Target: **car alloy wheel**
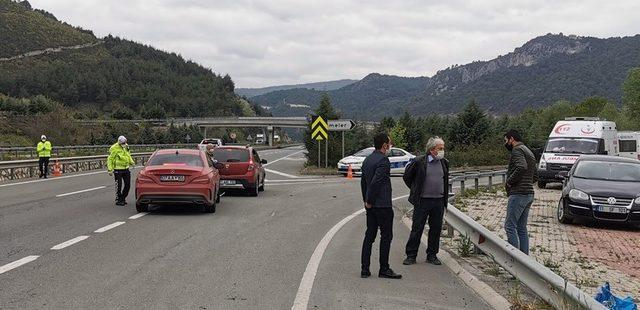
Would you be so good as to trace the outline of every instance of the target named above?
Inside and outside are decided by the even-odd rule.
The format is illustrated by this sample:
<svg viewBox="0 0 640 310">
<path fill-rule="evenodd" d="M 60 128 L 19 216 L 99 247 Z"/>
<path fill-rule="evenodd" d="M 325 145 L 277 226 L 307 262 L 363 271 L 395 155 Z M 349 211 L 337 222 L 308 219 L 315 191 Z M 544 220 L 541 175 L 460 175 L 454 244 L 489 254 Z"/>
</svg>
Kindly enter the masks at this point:
<svg viewBox="0 0 640 310">
<path fill-rule="evenodd" d="M 560 223 L 567 224 L 572 223 L 572 220 L 566 213 L 565 207 L 563 202 L 562 198 L 561 198 L 558 203 L 557 212 L 557 218 Z"/>
</svg>

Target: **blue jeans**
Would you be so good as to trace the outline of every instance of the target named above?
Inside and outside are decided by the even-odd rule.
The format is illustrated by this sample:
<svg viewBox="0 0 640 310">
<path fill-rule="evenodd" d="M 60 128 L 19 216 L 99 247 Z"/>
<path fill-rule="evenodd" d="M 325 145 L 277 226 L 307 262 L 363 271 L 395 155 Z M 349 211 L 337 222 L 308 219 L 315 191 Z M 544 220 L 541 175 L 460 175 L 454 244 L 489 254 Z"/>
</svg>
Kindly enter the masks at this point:
<svg viewBox="0 0 640 310">
<path fill-rule="evenodd" d="M 527 229 L 527 224 L 529 211 L 534 199 L 534 195 L 530 194 L 524 195 L 514 194 L 508 197 L 507 214 L 505 220 L 505 229 L 509 243 L 522 252 L 528 255 L 529 253 L 529 239 Z"/>
</svg>

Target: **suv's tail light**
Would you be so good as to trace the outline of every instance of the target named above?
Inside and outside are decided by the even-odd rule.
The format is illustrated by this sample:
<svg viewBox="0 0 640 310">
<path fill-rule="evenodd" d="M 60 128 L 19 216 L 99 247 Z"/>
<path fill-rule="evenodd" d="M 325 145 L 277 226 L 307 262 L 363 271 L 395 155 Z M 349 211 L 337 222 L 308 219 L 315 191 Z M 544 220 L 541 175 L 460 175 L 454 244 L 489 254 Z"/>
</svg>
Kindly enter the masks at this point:
<svg viewBox="0 0 640 310">
<path fill-rule="evenodd" d="M 255 167 L 253 160 L 252 159 L 249 163 L 248 167 L 248 171 L 252 171 L 256 168 Z"/>
<path fill-rule="evenodd" d="M 204 184 L 208 184 L 210 181 L 209 176 L 207 175 L 203 176 L 201 176 L 194 179 L 191 183 Z"/>
</svg>

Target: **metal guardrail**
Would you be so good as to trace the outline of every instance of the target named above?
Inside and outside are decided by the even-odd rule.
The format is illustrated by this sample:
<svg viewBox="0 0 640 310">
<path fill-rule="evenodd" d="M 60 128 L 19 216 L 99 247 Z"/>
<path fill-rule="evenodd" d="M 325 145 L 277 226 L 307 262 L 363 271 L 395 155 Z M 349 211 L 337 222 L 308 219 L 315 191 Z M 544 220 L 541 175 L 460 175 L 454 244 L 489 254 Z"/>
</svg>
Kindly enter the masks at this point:
<svg viewBox="0 0 640 310">
<path fill-rule="evenodd" d="M 108 155 L 96 155 L 94 156 L 86 156 L 55 158 L 51 158 L 49 164 L 49 171 L 51 172 L 56 162 L 59 162 L 61 166 L 61 173 L 65 173 L 87 171 L 101 169 L 106 169 L 106 162 Z M 26 178 L 32 178 L 38 176 L 39 172 L 38 167 L 38 159 L 30 159 L 26 160 L 0 161 L 0 181 L 21 179 Z M 153 152 L 140 152 L 131 154 L 137 164 L 145 162 Z M 273 149 L 285 147 L 297 146 L 299 144 L 290 144 L 277 147 L 259 146 L 253 146 L 257 150 Z M 196 144 L 190 144 L 186 145 L 182 145 L 191 148 L 195 148 Z M 176 147 L 181 145 L 170 145 Z"/>
<path fill-rule="evenodd" d="M 78 146 L 54 146 L 52 149 L 52 155 L 58 157 L 66 152 L 95 152 L 99 151 L 103 153 L 107 152 L 111 145 L 80 145 Z M 19 158 L 23 157 L 28 158 L 37 158 L 36 146 L 31 147 L 0 147 L 0 159 L 11 157 Z M 169 148 L 195 148 L 198 143 L 192 143 L 190 144 L 130 144 L 129 146 L 130 150 L 139 152 L 158 149 Z"/>
<path fill-rule="evenodd" d="M 88 171 L 93 170 L 106 169 L 106 163 L 108 155 L 100 155 L 96 156 L 69 157 L 63 158 L 51 158 L 49 165 L 49 174 L 51 177 L 53 167 L 57 161 L 61 167 L 61 173 L 66 173 Z M 8 161 L 0 162 L 0 181 L 21 179 L 24 178 L 32 178 L 38 176 L 39 172 L 38 164 L 38 160 L 17 160 L 15 161 Z M 131 155 L 136 163 L 144 163 L 153 152 L 146 153 L 132 153 Z"/>
<path fill-rule="evenodd" d="M 608 309 L 593 298 L 531 257 L 523 253 L 461 211 L 450 204 L 444 217 L 450 228 L 454 229 L 471 240 L 476 247 L 493 258 L 493 260 L 531 289 L 540 297 L 557 309 Z M 486 186 L 493 186 L 492 179 L 500 176 L 500 183 L 504 183 L 506 178 L 506 171 L 488 171 L 454 175 L 450 183 L 460 182 L 460 194 L 464 192 L 467 181 L 474 180 L 474 189 L 480 189 L 479 180 L 487 178 L 490 180 Z"/>
</svg>

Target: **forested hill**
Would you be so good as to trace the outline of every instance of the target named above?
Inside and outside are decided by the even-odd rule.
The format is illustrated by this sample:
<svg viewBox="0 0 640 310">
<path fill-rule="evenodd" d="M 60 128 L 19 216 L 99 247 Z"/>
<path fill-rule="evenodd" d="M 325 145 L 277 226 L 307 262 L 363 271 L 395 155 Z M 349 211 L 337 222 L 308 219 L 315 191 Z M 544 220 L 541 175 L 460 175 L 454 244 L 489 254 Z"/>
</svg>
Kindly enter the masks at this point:
<svg viewBox="0 0 640 310">
<path fill-rule="evenodd" d="M 533 39 L 509 53 L 487 61 L 478 61 L 463 65 L 454 65 L 439 71 L 432 77 L 414 78 L 372 74 L 360 81 L 336 90 L 327 91 L 334 105 L 346 116 L 359 118 L 376 119 L 408 112 L 414 115 L 426 115 L 432 113 L 457 113 L 473 99 L 482 108 L 492 114 L 511 114 L 520 112 L 529 107 L 536 108 L 548 106 L 560 100 L 579 102 L 589 97 L 598 96 L 622 104 L 622 83 L 632 68 L 640 67 L 640 35 L 629 37 L 597 38 L 558 34 L 548 34 Z M 252 101 L 268 107 L 277 115 L 303 115 L 317 106 L 321 92 L 314 90 L 284 90 L 253 97 Z"/>
<path fill-rule="evenodd" d="M 74 50 L 69 50 L 0 62 L 0 92 L 10 96 L 24 98 L 43 95 L 60 102 L 69 107 L 79 108 L 87 118 L 108 115 L 118 118 L 180 116 L 255 115 L 256 109 L 234 94 L 234 83 L 229 75 L 221 76 L 198 64 L 184 59 L 179 55 L 158 50 L 152 47 L 116 37 L 97 38 L 89 31 L 73 27 L 59 21 L 50 13 L 33 9 L 28 3 L 0 0 L 0 39 L 1 59 L 35 50 L 103 41 L 95 46 Z"/>
</svg>

